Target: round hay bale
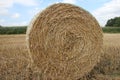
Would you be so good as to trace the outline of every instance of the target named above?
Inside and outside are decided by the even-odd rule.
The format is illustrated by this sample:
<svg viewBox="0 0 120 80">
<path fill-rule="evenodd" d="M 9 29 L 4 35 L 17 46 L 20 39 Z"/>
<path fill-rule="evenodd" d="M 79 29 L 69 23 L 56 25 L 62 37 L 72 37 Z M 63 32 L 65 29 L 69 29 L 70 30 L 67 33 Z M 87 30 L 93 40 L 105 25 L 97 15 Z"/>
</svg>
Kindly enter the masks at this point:
<svg viewBox="0 0 120 80">
<path fill-rule="evenodd" d="M 30 55 L 34 63 L 39 69 L 41 73 L 41 80 L 76 80 L 78 79 L 89 72 L 96 64 L 99 60 L 101 53 L 103 41 L 102 38 L 103 37 L 101 28 L 95 18 L 88 12 L 81 8 L 71 4 L 59 3 L 58 4 L 54 4 L 50 6 L 36 16 L 35 17 L 30 24 L 28 29 L 27 32 L 27 40 L 28 46 L 30 53 Z"/>
</svg>

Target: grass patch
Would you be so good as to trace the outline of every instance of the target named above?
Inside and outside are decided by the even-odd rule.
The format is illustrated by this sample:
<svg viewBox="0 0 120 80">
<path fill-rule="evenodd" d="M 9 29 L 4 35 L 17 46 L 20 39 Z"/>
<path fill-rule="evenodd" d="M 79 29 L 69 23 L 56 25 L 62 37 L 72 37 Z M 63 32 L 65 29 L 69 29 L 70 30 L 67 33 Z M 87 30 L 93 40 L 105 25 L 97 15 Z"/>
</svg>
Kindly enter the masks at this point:
<svg viewBox="0 0 120 80">
<path fill-rule="evenodd" d="M 103 32 L 106 33 L 120 33 L 120 27 L 106 27 L 102 28 Z"/>
</svg>

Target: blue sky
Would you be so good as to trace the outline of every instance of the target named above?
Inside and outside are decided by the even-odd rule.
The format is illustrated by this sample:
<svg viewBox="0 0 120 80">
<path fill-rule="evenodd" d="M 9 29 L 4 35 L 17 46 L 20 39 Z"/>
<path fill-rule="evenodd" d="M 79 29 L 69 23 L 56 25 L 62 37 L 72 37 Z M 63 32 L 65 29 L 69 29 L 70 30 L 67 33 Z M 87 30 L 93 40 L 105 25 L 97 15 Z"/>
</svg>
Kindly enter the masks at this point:
<svg viewBox="0 0 120 80">
<path fill-rule="evenodd" d="M 34 15 L 46 8 L 48 6 L 52 4 L 61 2 L 74 4 L 83 8 L 91 13 L 98 21 L 101 26 L 104 26 L 105 25 L 107 20 L 114 17 L 119 16 L 120 16 L 120 0 L 0 0 L 0 25 L 5 26 L 19 26 L 19 25 L 21 26 L 28 25 L 33 17 L 34 17 Z"/>
</svg>

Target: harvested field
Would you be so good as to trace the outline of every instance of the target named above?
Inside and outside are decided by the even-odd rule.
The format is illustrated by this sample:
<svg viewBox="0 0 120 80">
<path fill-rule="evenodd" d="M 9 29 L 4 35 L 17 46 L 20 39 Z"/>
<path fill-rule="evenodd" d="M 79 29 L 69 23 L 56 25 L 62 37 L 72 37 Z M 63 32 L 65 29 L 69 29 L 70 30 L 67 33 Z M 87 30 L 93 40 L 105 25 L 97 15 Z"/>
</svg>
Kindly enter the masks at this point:
<svg viewBox="0 0 120 80">
<path fill-rule="evenodd" d="M 0 35 L 0 80 L 32 80 L 40 80 L 40 75 L 35 68 L 29 68 L 29 58 L 27 49 L 25 39 L 25 35 Z M 101 64 L 100 62 L 96 69 L 94 70 L 93 71 L 98 74 L 93 76 L 93 80 L 120 80 L 120 68 L 119 70 L 120 62 L 120 43 L 115 42 L 118 41 L 120 41 L 120 34 L 104 34 L 104 44 L 107 44 L 104 46 L 105 56 L 103 58 Z M 80 80 L 84 80 L 86 79 L 82 79 Z M 93 75 L 92 72 L 91 75 Z M 96 77 L 94 76 L 96 75 Z M 90 80 L 89 78 L 88 80 Z M 115 46 L 116 45 L 118 46 Z"/>
</svg>

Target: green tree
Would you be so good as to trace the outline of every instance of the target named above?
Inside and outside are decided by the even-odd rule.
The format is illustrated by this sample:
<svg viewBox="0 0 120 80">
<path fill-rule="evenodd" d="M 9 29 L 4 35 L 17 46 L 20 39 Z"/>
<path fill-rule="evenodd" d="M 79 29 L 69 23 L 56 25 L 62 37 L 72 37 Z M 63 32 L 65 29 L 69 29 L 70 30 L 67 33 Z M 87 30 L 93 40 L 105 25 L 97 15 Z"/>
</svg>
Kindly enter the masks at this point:
<svg viewBox="0 0 120 80">
<path fill-rule="evenodd" d="M 109 19 L 106 24 L 105 26 L 110 27 L 120 27 L 120 17 L 114 17 L 116 18 Z"/>
</svg>

